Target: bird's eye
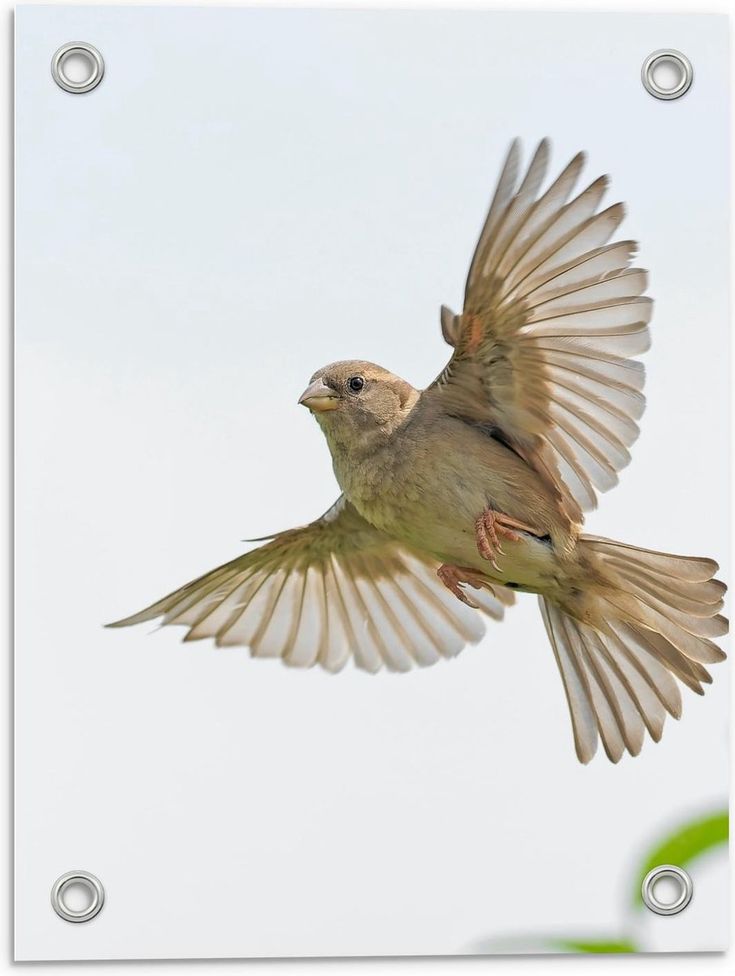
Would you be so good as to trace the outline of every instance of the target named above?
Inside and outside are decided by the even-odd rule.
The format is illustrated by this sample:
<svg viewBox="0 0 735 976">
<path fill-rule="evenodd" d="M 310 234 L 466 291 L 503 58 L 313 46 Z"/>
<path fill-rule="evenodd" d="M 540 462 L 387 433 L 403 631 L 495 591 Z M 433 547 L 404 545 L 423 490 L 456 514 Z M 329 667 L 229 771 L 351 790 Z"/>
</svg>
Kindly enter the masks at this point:
<svg viewBox="0 0 735 976">
<path fill-rule="evenodd" d="M 359 376 L 353 376 L 348 379 L 347 384 L 348 389 L 353 393 L 360 393 L 364 387 L 365 383 L 364 377 Z"/>
</svg>

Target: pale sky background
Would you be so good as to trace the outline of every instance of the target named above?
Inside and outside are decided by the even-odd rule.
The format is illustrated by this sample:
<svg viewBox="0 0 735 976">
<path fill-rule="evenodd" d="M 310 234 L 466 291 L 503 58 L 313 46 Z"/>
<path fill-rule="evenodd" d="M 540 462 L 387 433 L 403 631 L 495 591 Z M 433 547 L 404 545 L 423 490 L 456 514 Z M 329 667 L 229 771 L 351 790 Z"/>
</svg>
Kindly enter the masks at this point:
<svg viewBox="0 0 735 976">
<path fill-rule="evenodd" d="M 315 368 L 342 356 L 373 358 L 420 386 L 431 379 L 449 356 L 437 326 L 440 302 L 459 307 L 470 254 L 509 139 L 552 136 L 554 173 L 581 147 L 589 151 L 588 181 L 606 171 L 631 212 L 620 233 L 638 238 L 656 302 L 643 432 L 621 482 L 589 520 L 589 530 L 651 547 L 717 557 L 728 580 L 727 22 L 712 17 L 60 7 L 21 7 L 17 16 L 18 586 L 17 611 L 17 957 L 60 958 L 458 953 L 485 939 L 522 933 L 613 935 L 622 928 L 627 878 L 641 851 L 672 824 L 725 802 L 728 666 L 719 666 L 704 700 L 685 692 L 685 716 L 635 760 L 579 767 L 574 756 L 564 694 L 533 598 L 528 597 L 460 659 L 408 675 L 300 673 L 205 644 L 180 645 L 180 630 L 106 632 L 100 627 L 242 551 L 241 539 L 312 519 L 337 497 L 325 443 L 297 398 Z M 726 874 L 721 860 L 696 872 L 697 898 L 677 919 L 643 920 L 649 945 L 672 949 L 721 948 L 726 940 Z M 65 925 L 49 910 L 48 892 L 57 875 L 77 866 L 96 872 L 109 890 L 108 906 L 90 925 Z M 50 81 L 49 59 L 62 42 L 87 39 L 104 53 L 104 83 L 89 96 L 67 96 Z M 684 100 L 660 103 L 640 87 L 640 63 L 664 45 L 683 49 L 695 66 L 695 84 Z"/>
</svg>

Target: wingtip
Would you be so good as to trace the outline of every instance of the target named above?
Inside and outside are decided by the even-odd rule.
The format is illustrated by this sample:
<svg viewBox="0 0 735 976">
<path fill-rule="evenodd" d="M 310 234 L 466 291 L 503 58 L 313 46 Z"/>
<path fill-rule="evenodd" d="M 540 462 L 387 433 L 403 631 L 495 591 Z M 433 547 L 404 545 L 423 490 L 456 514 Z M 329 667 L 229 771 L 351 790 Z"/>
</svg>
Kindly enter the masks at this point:
<svg viewBox="0 0 735 976">
<path fill-rule="evenodd" d="M 503 172 L 511 168 L 517 168 L 520 164 L 522 152 L 522 142 L 519 136 L 515 136 L 511 141 L 508 147 L 505 160 L 503 167 Z"/>
<path fill-rule="evenodd" d="M 445 340 L 451 347 L 455 348 L 457 341 L 457 317 L 453 311 L 445 305 L 442 305 L 440 312 L 440 322 L 442 334 Z"/>
<path fill-rule="evenodd" d="M 537 158 L 543 156 L 545 161 L 549 159 L 551 152 L 552 145 L 550 137 L 544 136 L 539 142 L 536 148 L 534 155 Z"/>
<path fill-rule="evenodd" d="M 583 765 L 587 766 L 595 756 L 597 749 L 598 742 L 596 740 L 592 746 L 586 746 L 578 740 L 575 744 L 575 750 L 578 761 Z"/>
<path fill-rule="evenodd" d="M 607 208 L 607 213 L 612 216 L 616 217 L 620 223 L 627 216 L 627 208 L 624 201 L 618 201 Z"/>
<path fill-rule="evenodd" d="M 104 629 L 117 629 L 129 626 L 133 626 L 148 621 L 154 620 L 158 617 L 162 616 L 165 611 L 161 610 L 152 614 L 145 610 L 139 613 L 111 622 L 103 624 Z"/>
</svg>

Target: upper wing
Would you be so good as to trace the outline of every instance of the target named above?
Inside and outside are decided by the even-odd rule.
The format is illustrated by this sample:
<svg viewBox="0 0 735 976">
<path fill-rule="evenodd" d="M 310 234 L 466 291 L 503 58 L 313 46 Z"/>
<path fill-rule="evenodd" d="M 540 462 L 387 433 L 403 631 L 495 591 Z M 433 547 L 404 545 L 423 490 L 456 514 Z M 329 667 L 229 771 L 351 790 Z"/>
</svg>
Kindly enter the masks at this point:
<svg viewBox="0 0 735 976">
<path fill-rule="evenodd" d="M 545 192 L 539 194 L 549 155 L 548 141 L 542 141 L 518 187 L 520 148 L 516 139 L 511 147 L 470 267 L 461 316 L 442 308 L 442 332 L 455 351 L 443 373 L 422 395 L 438 400 L 445 412 L 489 424 L 560 493 L 569 517 L 576 521 L 596 503 L 595 488 L 603 492 L 617 483 L 617 472 L 630 461 L 628 449 L 640 432 L 636 423 L 644 409 L 642 364 L 629 358 L 648 349 L 652 299 L 641 296 L 647 285 L 646 271 L 628 267 L 637 247 L 634 241 L 608 242 L 623 218 L 625 208 L 619 203 L 597 212 L 608 181 L 602 176 L 568 203 L 585 158 L 579 153 Z"/>
<path fill-rule="evenodd" d="M 367 523 L 342 496 L 324 516 L 308 525 L 280 533 L 269 542 L 186 585 L 141 612 L 110 625 L 118 628 L 163 616 L 162 624 L 182 624 L 190 628 L 184 640 L 213 637 L 218 645 L 247 645 L 255 657 L 280 657 L 289 665 L 304 667 L 319 664 L 332 672 L 341 669 L 352 654 L 358 667 L 374 672 L 382 666 L 400 671 L 456 655 L 467 642 L 476 643 L 486 630 L 479 614 L 453 597 L 436 577 L 437 562 L 408 549 Z M 494 594 L 473 590 L 473 598 L 487 614 L 499 620 L 514 598 L 512 592 L 499 586 Z"/>
</svg>

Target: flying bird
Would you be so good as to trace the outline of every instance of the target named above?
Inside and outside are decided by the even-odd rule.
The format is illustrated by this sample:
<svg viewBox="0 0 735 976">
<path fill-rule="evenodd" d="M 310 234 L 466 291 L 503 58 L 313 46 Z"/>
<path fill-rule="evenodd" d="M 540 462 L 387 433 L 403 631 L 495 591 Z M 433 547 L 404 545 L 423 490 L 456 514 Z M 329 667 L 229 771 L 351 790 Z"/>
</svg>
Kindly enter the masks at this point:
<svg viewBox="0 0 735 976">
<path fill-rule="evenodd" d="M 714 640 L 728 631 L 721 613 L 725 589 L 713 560 L 661 553 L 582 533 L 583 513 L 596 506 L 596 495 L 613 487 L 628 460 L 644 407 L 644 368 L 634 357 L 648 350 L 651 309 L 646 272 L 630 265 L 638 246 L 631 239 L 611 242 L 624 216 L 622 203 L 599 209 L 609 178 L 601 177 L 573 196 L 585 160 L 582 152 L 542 191 L 549 158 L 549 141 L 541 142 L 522 176 L 518 140 L 512 142 L 470 265 L 461 315 L 441 308 L 441 330 L 453 353 L 437 379 L 423 391 L 376 364 L 360 360 L 336 362 L 316 371 L 299 401 L 313 413 L 326 438 L 341 495 L 317 521 L 273 535 L 265 544 L 194 580 L 142 611 L 109 626 L 119 627 L 156 619 L 188 627 L 185 641 L 213 637 L 217 645 L 243 645 L 256 657 L 277 657 L 290 665 L 339 671 L 351 657 L 360 669 L 405 671 L 453 656 L 484 633 L 483 615 L 500 620 L 518 591 L 536 593 L 567 698 L 577 758 L 587 764 L 601 741 L 609 760 L 640 753 L 646 732 L 658 742 L 667 713 L 679 719 L 682 706 L 679 682 L 700 695 L 711 678 L 706 666 L 726 658 Z"/>
</svg>

